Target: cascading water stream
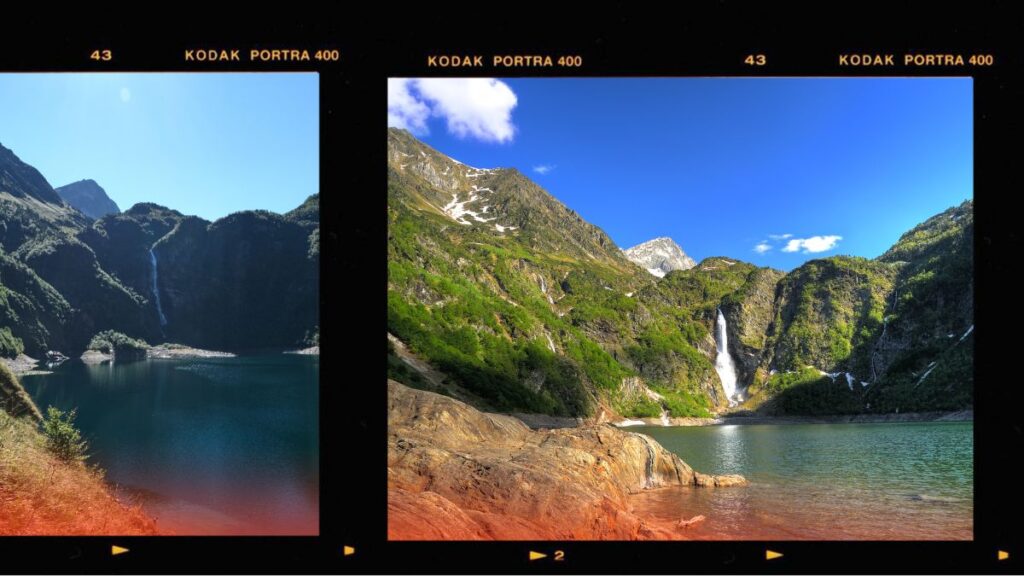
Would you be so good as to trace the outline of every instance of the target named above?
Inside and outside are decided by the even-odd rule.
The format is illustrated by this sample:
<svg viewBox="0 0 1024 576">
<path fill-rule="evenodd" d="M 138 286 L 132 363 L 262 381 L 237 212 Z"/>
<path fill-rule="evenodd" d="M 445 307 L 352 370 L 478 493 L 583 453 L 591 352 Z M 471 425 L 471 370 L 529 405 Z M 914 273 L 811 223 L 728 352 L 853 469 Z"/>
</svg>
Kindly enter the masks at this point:
<svg viewBox="0 0 1024 576">
<path fill-rule="evenodd" d="M 718 308 L 716 326 L 716 341 L 717 353 L 715 367 L 721 381 L 730 406 L 735 406 L 739 402 L 743 400 L 742 395 L 737 389 L 737 375 L 735 363 L 729 352 L 726 320 L 722 312 Z"/>
<path fill-rule="evenodd" d="M 158 286 L 158 279 L 157 262 L 155 254 L 152 248 L 149 251 L 151 269 L 152 287 L 152 291 L 155 303 L 159 316 L 160 325 L 162 327 L 167 325 L 167 320 L 162 308 Z"/>
</svg>

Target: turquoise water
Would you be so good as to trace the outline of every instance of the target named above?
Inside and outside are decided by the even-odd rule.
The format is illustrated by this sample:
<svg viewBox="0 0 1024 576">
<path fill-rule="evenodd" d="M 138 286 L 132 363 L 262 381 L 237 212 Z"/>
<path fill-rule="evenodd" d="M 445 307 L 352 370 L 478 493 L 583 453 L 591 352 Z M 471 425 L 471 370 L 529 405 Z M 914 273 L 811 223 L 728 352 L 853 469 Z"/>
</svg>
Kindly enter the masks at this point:
<svg viewBox="0 0 1024 576">
<path fill-rule="evenodd" d="M 743 474 L 751 484 L 741 488 L 660 490 L 635 497 L 635 508 L 663 519 L 689 518 L 704 514 L 707 519 L 690 530 L 694 538 L 735 539 L 969 540 L 973 538 L 973 422 L 926 423 L 737 425 L 698 427 L 636 427 L 627 430 L 648 434 L 700 472 L 716 474 Z"/>
<path fill-rule="evenodd" d="M 122 497 L 140 502 L 162 530 L 176 534 L 317 534 L 319 529 L 318 356 L 278 355 L 178 360 L 151 360 L 121 364 L 88 365 L 71 360 L 47 375 L 23 376 L 23 384 L 44 412 L 48 405 L 78 410 L 76 423 L 89 443 L 90 462 L 101 466 Z"/>
</svg>

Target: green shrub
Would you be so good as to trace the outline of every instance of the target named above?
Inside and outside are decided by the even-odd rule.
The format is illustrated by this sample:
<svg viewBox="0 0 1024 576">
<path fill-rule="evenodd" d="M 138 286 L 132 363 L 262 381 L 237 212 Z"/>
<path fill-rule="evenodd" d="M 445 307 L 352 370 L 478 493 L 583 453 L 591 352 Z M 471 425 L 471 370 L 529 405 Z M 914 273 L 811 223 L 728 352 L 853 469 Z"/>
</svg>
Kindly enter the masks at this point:
<svg viewBox="0 0 1024 576">
<path fill-rule="evenodd" d="M 95 335 L 91 340 L 87 349 L 96 350 L 108 354 L 112 354 L 122 360 L 126 360 L 134 358 L 145 358 L 145 353 L 150 347 L 146 342 L 141 340 L 132 338 L 122 333 L 111 330 L 105 330 Z"/>
<path fill-rule="evenodd" d="M 661 415 L 663 408 L 659 403 L 646 397 L 641 397 L 631 402 L 624 402 L 620 407 L 620 411 L 623 416 L 630 418 L 655 418 Z"/>
<path fill-rule="evenodd" d="M 47 411 L 47 416 L 42 425 L 47 438 L 47 447 L 56 457 L 65 462 L 83 461 L 86 457 L 87 443 L 83 440 L 79 431 L 74 425 L 76 410 L 74 409 L 69 412 L 64 412 L 51 405 Z"/>
<path fill-rule="evenodd" d="M 699 393 L 694 393 L 683 390 L 677 391 L 673 391 L 658 387 L 653 388 L 662 395 L 664 405 L 672 417 L 698 417 L 705 418 L 710 417 L 710 413 L 708 409 L 708 401 L 707 397 Z"/>
</svg>

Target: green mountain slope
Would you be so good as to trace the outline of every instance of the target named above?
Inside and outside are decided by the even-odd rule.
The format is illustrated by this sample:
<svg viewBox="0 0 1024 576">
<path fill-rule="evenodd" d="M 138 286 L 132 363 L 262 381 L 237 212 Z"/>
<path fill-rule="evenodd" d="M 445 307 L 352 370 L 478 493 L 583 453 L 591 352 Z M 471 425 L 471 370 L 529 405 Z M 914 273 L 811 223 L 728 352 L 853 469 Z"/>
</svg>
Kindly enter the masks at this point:
<svg viewBox="0 0 1024 576">
<path fill-rule="evenodd" d="M 627 258 L 601 230 L 585 221 L 513 169 L 481 170 L 463 165 L 423 145 L 404 132 L 389 129 L 389 331 L 443 371 L 459 386 L 481 397 L 490 409 L 531 411 L 567 415 L 598 415 L 657 416 L 664 410 L 675 416 L 707 415 L 710 408 L 725 404 L 724 394 L 708 354 L 715 346 L 711 333 L 716 305 L 725 296 L 741 288 L 754 267 L 728 259 L 709 259 L 694 269 L 673 272 L 660 282 Z"/>
<path fill-rule="evenodd" d="M 968 201 L 931 218 L 903 235 L 898 242 L 877 260 L 842 257 L 811 261 L 787 275 L 779 284 L 774 327 L 769 331 L 770 353 L 762 357 L 761 367 L 778 371 L 771 379 L 761 378 L 752 382 L 752 391 L 763 391 L 760 397 L 778 396 L 768 408 L 800 413 L 842 413 L 951 410 L 972 405 L 973 396 L 973 203 Z M 822 377 L 819 370 L 839 376 Z"/>
</svg>

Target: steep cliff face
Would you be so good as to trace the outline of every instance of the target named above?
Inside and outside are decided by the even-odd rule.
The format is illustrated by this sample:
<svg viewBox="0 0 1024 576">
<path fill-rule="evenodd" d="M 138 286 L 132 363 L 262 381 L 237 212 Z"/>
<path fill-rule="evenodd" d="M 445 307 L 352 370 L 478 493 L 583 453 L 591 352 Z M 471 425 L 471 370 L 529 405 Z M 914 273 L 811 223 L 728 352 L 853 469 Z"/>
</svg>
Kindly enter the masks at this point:
<svg viewBox="0 0 1024 576">
<path fill-rule="evenodd" d="M 638 294 L 639 301 L 655 311 L 649 326 L 645 328 L 640 341 L 651 344 L 640 354 L 636 354 L 636 367 L 647 380 L 673 382 L 676 388 L 688 389 L 709 399 L 708 407 L 724 408 L 729 404 L 720 379 L 714 368 L 717 346 L 715 336 L 717 311 L 739 311 L 744 303 L 753 311 L 753 300 L 748 301 L 747 293 L 755 291 L 749 284 L 763 273 L 772 272 L 734 259 L 722 257 L 710 257 L 688 270 L 674 273 Z M 735 357 L 738 350 L 737 326 L 744 326 L 743 321 L 730 322 L 730 346 Z"/>
<path fill-rule="evenodd" d="M 310 256 L 310 230 L 286 217 L 268 212 L 240 212 L 210 224 L 198 218 L 185 218 L 169 233 L 153 246 L 159 277 L 160 300 L 167 323 L 164 328 L 169 339 L 217 349 L 238 350 L 267 347 L 300 345 L 318 323 L 318 262 Z"/>
<path fill-rule="evenodd" d="M 884 374 L 886 385 L 878 388 L 871 400 L 878 410 L 953 409 L 973 403 L 974 313 L 973 255 L 974 241 L 973 201 L 968 201 L 929 219 L 905 234 L 879 260 L 900 267 L 893 293 L 888 302 L 883 332 L 875 342 L 871 354 L 873 375 Z"/>
<path fill-rule="evenodd" d="M 757 372 L 769 345 L 768 334 L 773 321 L 776 293 L 779 281 L 785 276 L 783 272 L 769 268 L 758 268 L 749 272 L 742 286 L 722 299 L 721 309 L 727 321 L 729 348 L 739 371 L 739 381 L 742 386 L 747 386 L 764 375 Z"/>
<path fill-rule="evenodd" d="M 842 257 L 810 261 L 783 278 L 778 284 L 774 323 L 767 333 L 768 347 L 762 355 L 759 375 L 753 382 L 753 390 L 760 401 L 778 397 L 768 408 L 791 413 L 842 413 L 953 410 L 971 406 L 973 398 L 973 203 L 968 201 L 931 218 L 903 235 L 894 246 L 876 260 Z"/>
<path fill-rule="evenodd" d="M 886 306 L 892 292 L 897 269 L 886 264 L 857 258 L 835 257 L 811 261 L 795 270 L 780 282 L 776 307 L 775 330 L 770 334 L 772 355 L 766 359 L 778 370 L 791 370 L 808 365 L 832 372 L 840 370 L 868 376 L 870 357 L 868 350 L 881 330 Z"/>
<path fill-rule="evenodd" d="M 133 206 L 123 213 L 102 217 L 78 233 L 78 238 L 93 249 L 101 266 L 135 292 L 149 299 L 151 290 L 151 269 L 148 251 L 160 239 L 171 231 L 184 217 L 180 212 L 151 203 L 141 203 Z"/>
<path fill-rule="evenodd" d="M 687 464 L 646 436 L 624 432 L 607 425 L 534 432 L 514 417 L 483 413 L 446 396 L 415 390 L 389 380 L 389 441 L 388 464 L 389 502 L 389 538 L 418 540 L 441 539 L 518 539 L 522 540 L 679 538 L 671 526 L 660 526 L 631 514 L 627 496 L 644 490 L 661 487 L 736 486 L 746 483 L 742 476 L 708 476 L 694 472 Z"/>
</svg>

